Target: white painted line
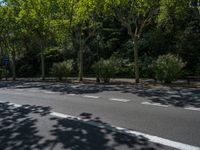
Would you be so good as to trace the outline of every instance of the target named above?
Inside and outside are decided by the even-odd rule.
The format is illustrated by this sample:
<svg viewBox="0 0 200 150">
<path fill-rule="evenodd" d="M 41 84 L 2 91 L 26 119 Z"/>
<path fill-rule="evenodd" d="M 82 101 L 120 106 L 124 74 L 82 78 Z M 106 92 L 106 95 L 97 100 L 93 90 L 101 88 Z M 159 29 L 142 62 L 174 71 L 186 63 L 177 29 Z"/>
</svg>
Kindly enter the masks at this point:
<svg viewBox="0 0 200 150">
<path fill-rule="evenodd" d="M 4 94 L 17 95 L 23 96 L 27 96 L 29 94 L 27 92 L 23 92 L 23 93 L 15 91 L 11 91 L 13 92 L 4 92 Z"/>
<path fill-rule="evenodd" d="M 39 93 L 39 91 L 33 90 L 29 91 L 26 92 L 36 93 Z"/>
<path fill-rule="evenodd" d="M 27 89 L 9 89 L 12 91 L 23 91 L 21 92 L 26 91 L 27 91 Z"/>
<path fill-rule="evenodd" d="M 85 95 L 82 97 L 89 98 L 98 99 L 100 97 L 98 96 L 86 95 Z"/>
<path fill-rule="evenodd" d="M 111 101 L 124 102 L 129 102 L 131 100 L 125 99 L 123 99 L 113 98 L 108 99 Z"/>
<path fill-rule="evenodd" d="M 43 91 L 44 93 L 51 94 L 56 94 L 58 92 L 47 91 Z"/>
<path fill-rule="evenodd" d="M 8 105 L 16 107 L 21 107 L 22 105 L 17 104 L 13 103 L 9 103 Z"/>
<path fill-rule="evenodd" d="M 54 116 L 61 118 L 69 119 L 73 119 L 78 120 L 90 125 L 96 126 L 102 128 L 106 128 L 112 130 L 116 132 L 122 132 L 132 136 L 143 136 L 147 138 L 151 142 L 163 145 L 177 149 L 184 150 L 200 150 L 200 147 L 190 145 L 174 141 L 167 139 L 162 138 L 157 136 L 147 134 L 135 131 L 126 129 L 124 128 L 114 126 L 104 125 L 88 120 L 82 119 L 78 117 L 73 116 L 60 113 L 54 112 L 52 112 L 51 115 Z"/>
<path fill-rule="evenodd" d="M 191 107 L 187 107 L 183 109 L 195 111 L 200 111 L 200 108 Z"/>
<path fill-rule="evenodd" d="M 74 85 L 70 87 L 75 88 L 77 88 L 82 85 Z"/>
<path fill-rule="evenodd" d="M 50 115 L 61 118 L 70 119 L 76 119 L 81 120 L 81 118 L 73 116 L 60 113 L 56 112 L 52 112 L 51 114 L 50 112 Z"/>
<path fill-rule="evenodd" d="M 75 96 L 77 94 L 67 94 L 70 96 Z"/>
<path fill-rule="evenodd" d="M 82 119 L 78 117 L 73 116 L 60 113 L 56 112 L 53 112 L 49 115 L 55 116 L 61 118 L 77 120 L 82 121 L 88 124 L 102 128 L 107 128 L 112 130 L 116 129 L 119 133 L 119 131 L 124 132 L 130 135 L 137 136 L 143 136 L 149 139 L 149 141 L 163 145 L 178 149 L 185 150 L 200 150 L 200 147 L 190 145 L 174 141 L 167 139 L 162 138 L 160 137 L 147 134 L 131 130 L 126 129 L 124 128 L 113 126 L 106 125 L 102 125 L 102 124 L 90 121 L 91 120 Z M 15 107 L 21 107 L 22 105 L 17 104 L 13 103 L 9 103 L 9 105 L 13 105 Z"/>
<path fill-rule="evenodd" d="M 125 129 L 125 132 L 131 134 L 139 136 L 143 136 L 149 139 L 149 141 L 154 142 L 152 143 L 156 143 L 167 146 L 178 149 L 183 150 L 200 150 L 200 147 L 198 147 L 182 143 L 170 140 L 155 136 L 147 134 L 146 134 L 139 132 L 128 130 Z"/>
<path fill-rule="evenodd" d="M 169 107 L 169 105 L 165 105 L 158 103 L 154 103 L 146 102 L 142 102 L 143 105 L 149 105 L 154 106 L 165 107 Z"/>
</svg>

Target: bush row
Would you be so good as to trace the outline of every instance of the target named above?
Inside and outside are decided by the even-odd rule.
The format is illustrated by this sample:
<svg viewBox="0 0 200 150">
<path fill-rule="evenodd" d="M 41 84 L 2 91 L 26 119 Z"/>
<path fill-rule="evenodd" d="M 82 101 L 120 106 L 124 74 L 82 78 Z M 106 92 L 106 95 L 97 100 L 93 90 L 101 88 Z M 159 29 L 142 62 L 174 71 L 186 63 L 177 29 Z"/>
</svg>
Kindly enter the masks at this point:
<svg viewBox="0 0 200 150">
<path fill-rule="evenodd" d="M 162 82 L 169 83 L 178 79 L 181 75 L 183 73 L 182 70 L 185 64 L 186 63 L 183 63 L 182 59 L 178 57 L 171 54 L 169 54 L 165 55 L 159 56 L 157 60 L 148 60 L 150 61 L 144 60 L 143 66 L 140 68 L 142 72 L 148 76 L 149 77 L 151 77 Z M 110 59 L 104 60 L 102 59 L 94 64 L 93 67 L 94 70 L 96 74 L 96 76 L 100 77 L 101 80 L 105 82 L 109 82 L 111 77 L 113 77 L 120 72 L 125 70 L 134 74 L 134 64 L 130 64 L 123 60 L 111 57 Z"/>
<path fill-rule="evenodd" d="M 177 79 L 183 74 L 183 70 L 182 70 L 185 65 L 181 58 L 171 54 L 166 54 L 168 55 L 164 55 L 160 56 L 155 60 L 149 57 L 150 58 L 146 57 L 145 58 L 141 64 L 140 68 L 140 72 L 141 72 L 143 77 L 152 78 L 153 78 L 162 82 L 169 83 L 176 80 Z M 97 62 L 93 64 L 92 68 L 98 78 L 102 81 L 106 83 L 110 82 L 110 79 L 121 74 L 129 76 L 134 76 L 134 63 L 130 63 L 130 61 L 128 60 L 121 59 L 115 56 L 110 57 L 112 58 L 106 59 L 101 59 Z M 60 80 L 62 80 L 64 76 L 65 77 L 69 77 L 74 67 L 74 63 L 71 59 L 66 61 L 60 62 L 58 63 L 54 63 L 51 69 L 51 72 L 52 76 L 56 77 Z M 5 69 L 0 69 L 0 80 L 5 74 Z"/>
</svg>

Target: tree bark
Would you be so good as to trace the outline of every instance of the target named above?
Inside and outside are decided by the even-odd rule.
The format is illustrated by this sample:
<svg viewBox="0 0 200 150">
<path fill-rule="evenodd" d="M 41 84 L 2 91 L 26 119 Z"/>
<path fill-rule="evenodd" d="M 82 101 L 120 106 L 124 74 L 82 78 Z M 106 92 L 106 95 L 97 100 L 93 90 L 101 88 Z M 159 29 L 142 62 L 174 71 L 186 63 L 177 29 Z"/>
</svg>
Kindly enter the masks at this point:
<svg viewBox="0 0 200 150">
<path fill-rule="evenodd" d="M 133 38 L 135 39 L 133 40 L 134 42 L 134 62 L 135 76 L 135 83 L 139 83 L 140 82 L 139 77 L 139 66 L 138 51 L 138 37 L 137 36 Z"/>
<path fill-rule="evenodd" d="M 12 52 L 12 76 L 14 82 L 16 79 L 16 53 L 14 49 Z"/>
<path fill-rule="evenodd" d="M 80 48 L 79 59 L 79 81 L 83 81 L 83 44 L 81 40 L 80 44 Z"/>
<path fill-rule="evenodd" d="M 138 50 L 138 41 L 140 36 L 138 34 L 138 28 L 136 27 L 135 31 L 135 35 L 133 32 L 130 24 L 128 24 L 125 22 L 123 23 L 124 25 L 128 30 L 129 35 L 130 35 L 133 42 L 134 47 L 133 51 L 134 49 L 134 65 L 135 79 L 135 83 L 139 83 L 140 82 L 139 78 L 140 80 L 139 73 L 139 65 Z"/>
<path fill-rule="evenodd" d="M 45 79 L 45 60 L 43 52 L 41 54 L 41 63 L 42 77 L 43 82 Z"/>
</svg>

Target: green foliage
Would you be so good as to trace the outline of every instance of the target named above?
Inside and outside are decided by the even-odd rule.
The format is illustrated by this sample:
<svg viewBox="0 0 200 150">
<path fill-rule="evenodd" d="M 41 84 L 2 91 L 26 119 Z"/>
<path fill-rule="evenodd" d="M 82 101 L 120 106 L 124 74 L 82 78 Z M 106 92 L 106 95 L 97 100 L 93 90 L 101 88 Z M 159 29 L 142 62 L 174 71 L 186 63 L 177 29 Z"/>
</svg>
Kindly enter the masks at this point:
<svg viewBox="0 0 200 150">
<path fill-rule="evenodd" d="M 190 0 L 160 0 L 160 11 L 158 19 L 159 22 L 165 21 L 163 22 L 173 23 L 174 19 L 182 19 L 187 16 L 187 11 L 189 7 Z"/>
<path fill-rule="evenodd" d="M 140 64 L 141 72 L 141 76 L 145 78 L 154 78 L 155 74 L 153 67 L 153 65 L 154 59 L 152 57 L 148 56 L 145 55 Z"/>
<path fill-rule="evenodd" d="M 40 57 L 41 52 L 45 54 L 45 71 L 47 76 L 53 63 L 71 59 L 76 60 L 75 63 L 84 66 L 84 73 L 89 76 L 92 75 L 91 67 L 94 62 L 102 58 L 101 63 L 108 67 L 111 63 L 109 58 L 115 53 L 119 54 L 114 64 L 118 61 L 118 71 L 111 76 L 122 77 L 133 77 L 134 67 L 133 61 L 137 61 L 134 58 L 134 49 L 137 49 L 139 60 L 134 64 L 140 68 L 140 75 L 143 77 L 153 77 L 154 73 L 152 66 L 152 58 L 156 58 L 160 55 L 168 53 L 178 54 L 187 64 L 184 68 L 187 75 L 192 75 L 199 74 L 198 68 L 200 61 L 200 27 L 199 6 L 196 0 L 183 0 L 52 0 L 0 0 L 0 41 L 1 57 L 7 55 L 12 56 L 14 51 L 16 54 L 16 72 L 18 77 L 23 77 L 40 76 L 40 68 L 41 64 Z M 99 42 L 97 39 L 97 33 L 101 38 Z M 76 56 L 82 56 L 82 59 L 78 58 Z M 113 67 L 109 67 L 114 71 Z"/>
<path fill-rule="evenodd" d="M 185 64 L 183 63 L 182 59 L 178 58 L 178 57 L 171 54 L 169 54 L 165 55 L 159 56 L 155 63 L 155 68 L 156 78 L 162 82 L 164 81 L 166 83 L 171 83 L 171 82 L 176 80 L 181 74 L 182 68 L 183 68 Z"/>
<path fill-rule="evenodd" d="M 110 79 L 114 77 L 115 74 L 119 72 L 120 64 L 119 60 L 118 62 L 116 58 L 112 57 L 106 60 L 102 59 L 94 64 L 92 68 L 93 68 L 97 76 L 99 76 L 101 79 L 102 80 L 106 83 L 110 82 Z"/>
<path fill-rule="evenodd" d="M 66 60 L 68 61 L 64 61 L 59 63 L 54 63 L 52 69 L 52 73 L 56 78 L 57 76 L 59 80 L 62 80 L 63 77 L 69 77 L 69 76 L 73 69 L 73 61 L 71 60 Z"/>
<path fill-rule="evenodd" d="M 195 73 L 195 75 L 200 76 L 200 64 L 199 62 L 196 66 Z"/>
<path fill-rule="evenodd" d="M 0 68 L 0 81 L 2 79 L 5 73 L 5 69 Z"/>
<path fill-rule="evenodd" d="M 198 63 L 200 63 L 200 43 L 200 18 L 196 18 L 192 20 L 194 21 L 188 22 L 188 23 L 186 27 L 183 32 L 180 33 L 179 39 L 177 43 L 177 49 L 178 53 L 182 56 L 183 60 L 187 62 L 187 66 L 186 64 L 187 69 L 192 71 L 195 72 L 196 68 L 195 68 Z"/>
<path fill-rule="evenodd" d="M 129 61 L 131 60 L 118 58 L 118 62 L 121 62 L 119 63 L 118 64 L 118 73 L 117 71 L 116 76 L 121 77 L 134 77 L 134 63 L 132 62 Z"/>
</svg>

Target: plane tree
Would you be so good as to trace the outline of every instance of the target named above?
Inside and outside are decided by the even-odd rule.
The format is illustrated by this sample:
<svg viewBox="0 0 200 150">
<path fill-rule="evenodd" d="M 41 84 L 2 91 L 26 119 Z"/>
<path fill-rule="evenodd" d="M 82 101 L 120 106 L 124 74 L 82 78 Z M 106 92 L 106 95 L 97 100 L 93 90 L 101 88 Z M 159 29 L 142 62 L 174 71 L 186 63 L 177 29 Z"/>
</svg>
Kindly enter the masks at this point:
<svg viewBox="0 0 200 150">
<path fill-rule="evenodd" d="M 17 16 L 19 12 L 17 1 L 13 1 L 11 0 L 9 1 L 5 1 L 7 2 L 3 4 L 5 5 L 1 5 L 0 10 L 0 20 L 1 18 L 0 29 L 1 35 L 0 35 L 2 47 L 3 47 L 2 50 L 4 49 L 4 54 L 10 55 L 11 57 L 11 59 L 12 77 L 14 81 L 16 78 L 16 57 L 17 49 L 18 51 L 20 46 L 21 26 L 17 19 Z"/>
<path fill-rule="evenodd" d="M 79 56 L 78 60 L 79 66 L 79 81 L 82 81 L 83 79 L 83 73 L 84 57 L 84 53 L 87 48 L 87 44 L 92 37 L 96 36 L 97 30 L 101 27 L 101 23 L 102 22 L 98 21 L 98 16 L 100 15 L 100 11 L 102 8 L 103 4 L 101 0 L 82 0 L 80 1 L 76 1 L 74 5 L 73 13 L 70 23 L 72 30 L 72 34 L 73 38 L 75 41 L 75 43 L 79 45 Z"/>
<path fill-rule="evenodd" d="M 52 1 L 48 0 L 29 0 L 25 1 L 21 1 L 20 11 L 19 13 L 18 20 L 20 21 L 24 28 L 24 30 L 23 30 L 25 34 L 33 37 L 32 41 L 33 40 L 35 40 L 40 50 L 41 70 L 41 76 L 44 81 L 45 79 L 45 58 L 44 54 L 46 49 L 49 47 L 50 40 L 53 34 L 53 30 L 51 24 L 54 12 L 53 7 L 56 3 Z"/>
<path fill-rule="evenodd" d="M 149 1 L 145 0 L 105 0 L 104 6 L 104 10 L 107 14 L 112 16 L 116 18 L 121 24 L 122 26 L 126 28 L 131 39 L 134 45 L 134 62 L 135 78 L 135 82 L 139 84 L 139 68 L 138 49 L 138 43 L 142 36 L 143 32 L 145 28 L 146 27 L 151 24 L 154 18 L 159 12 L 159 0 L 153 0 Z"/>
</svg>

